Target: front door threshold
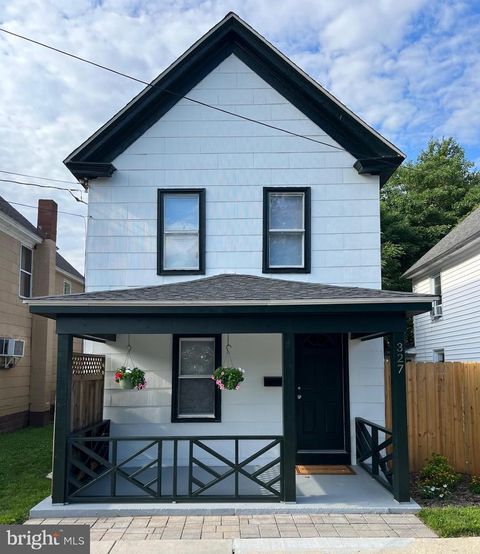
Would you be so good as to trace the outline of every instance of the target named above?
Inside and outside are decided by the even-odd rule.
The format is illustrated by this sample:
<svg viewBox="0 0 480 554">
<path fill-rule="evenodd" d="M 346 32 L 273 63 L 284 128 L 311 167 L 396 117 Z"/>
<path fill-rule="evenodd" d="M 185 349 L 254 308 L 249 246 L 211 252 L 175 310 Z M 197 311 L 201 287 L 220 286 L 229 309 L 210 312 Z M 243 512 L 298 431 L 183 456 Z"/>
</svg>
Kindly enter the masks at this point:
<svg viewBox="0 0 480 554">
<path fill-rule="evenodd" d="M 351 458 L 350 453 L 344 450 L 298 450 L 296 457 L 296 465 L 351 465 Z"/>
</svg>

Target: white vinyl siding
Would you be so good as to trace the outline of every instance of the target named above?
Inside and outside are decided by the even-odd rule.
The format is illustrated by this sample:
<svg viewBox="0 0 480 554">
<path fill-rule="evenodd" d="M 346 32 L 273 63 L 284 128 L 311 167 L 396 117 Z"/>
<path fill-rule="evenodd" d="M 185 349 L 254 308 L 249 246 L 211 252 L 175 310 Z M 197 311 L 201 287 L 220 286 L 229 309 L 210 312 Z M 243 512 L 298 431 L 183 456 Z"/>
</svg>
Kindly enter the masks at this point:
<svg viewBox="0 0 480 554">
<path fill-rule="evenodd" d="M 262 275 L 263 227 L 263 187 L 311 187 L 311 272 L 304 274 L 280 274 L 280 278 L 344 285 L 380 287 L 380 225 L 378 176 L 360 175 L 353 167 L 355 160 L 350 154 L 216 111 L 181 99 L 176 105 L 112 162 L 117 169 L 111 178 L 91 180 L 89 192 L 89 213 L 86 264 L 86 287 L 88 291 L 160 284 L 193 278 L 187 275 L 157 275 L 157 190 L 168 188 L 206 188 L 206 275 L 232 272 Z M 330 137 L 232 54 L 189 92 L 189 96 L 335 145 Z"/>
<path fill-rule="evenodd" d="M 480 361 L 480 253 L 468 253 L 451 265 L 444 267 L 441 271 L 442 295 L 442 317 L 433 322 L 429 313 L 419 315 L 414 318 L 416 356 L 416 361 L 432 361 L 432 352 L 437 349 L 444 349 L 446 361 Z M 431 282 L 429 276 L 414 280 L 414 292 L 421 293 L 431 293 Z"/>
</svg>

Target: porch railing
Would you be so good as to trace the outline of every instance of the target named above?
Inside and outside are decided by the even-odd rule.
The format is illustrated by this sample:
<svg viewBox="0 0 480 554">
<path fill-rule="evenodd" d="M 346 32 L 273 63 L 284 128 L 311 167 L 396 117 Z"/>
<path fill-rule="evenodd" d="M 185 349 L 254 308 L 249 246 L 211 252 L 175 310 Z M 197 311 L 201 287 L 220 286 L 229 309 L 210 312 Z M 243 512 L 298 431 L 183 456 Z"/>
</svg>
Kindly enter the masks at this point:
<svg viewBox="0 0 480 554">
<path fill-rule="evenodd" d="M 109 436 L 104 422 L 103 433 L 91 436 L 91 429 L 71 435 L 67 440 L 67 502 L 79 502 L 132 501 L 138 502 L 227 501 L 280 501 L 284 499 L 283 436 L 161 436 L 121 437 Z"/>
<path fill-rule="evenodd" d="M 393 482 L 393 453 L 392 432 L 388 429 L 365 419 L 358 417 L 355 418 L 356 430 L 356 441 L 357 463 L 381 484 L 391 492 L 393 492 L 392 484 Z"/>
</svg>

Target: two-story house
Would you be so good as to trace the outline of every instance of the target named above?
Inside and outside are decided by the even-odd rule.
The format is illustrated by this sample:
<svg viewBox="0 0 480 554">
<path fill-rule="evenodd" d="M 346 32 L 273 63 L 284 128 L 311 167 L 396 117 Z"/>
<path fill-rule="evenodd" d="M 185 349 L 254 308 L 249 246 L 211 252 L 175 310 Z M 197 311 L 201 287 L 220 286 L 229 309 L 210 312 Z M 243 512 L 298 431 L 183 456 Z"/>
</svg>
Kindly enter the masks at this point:
<svg viewBox="0 0 480 554">
<path fill-rule="evenodd" d="M 405 157 L 399 150 L 337 100 L 236 15 L 230 13 L 64 161 L 74 176 L 88 184 L 89 204 L 85 294 L 30 300 L 31 312 L 55 318 L 59 335 L 59 360 L 53 503 L 124 501 L 296 500 L 295 466 L 303 464 L 362 464 L 392 490 L 398 501 L 409 501 L 403 339 L 406 316 L 431 309 L 431 296 L 381 290 L 379 189 Z M 92 350 L 108 357 L 103 417 L 110 423 L 72 435 L 69 426 L 72 335 L 94 338 Z M 383 337 L 389 335 L 392 352 L 393 436 L 384 428 L 384 364 Z M 125 391 L 114 382 L 114 372 L 126 361 L 146 370 L 146 390 Z M 214 368 L 231 363 L 245 370 L 245 380 L 238 391 L 220 391 L 211 377 Z M 384 449 L 393 442 L 393 453 Z"/>
<path fill-rule="evenodd" d="M 43 425 L 50 422 L 54 404 L 56 377 L 56 353 L 57 347 L 54 323 L 31 314 L 22 300 L 34 296 L 77 293 L 84 292 L 84 277 L 57 252 L 56 242 L 57 232 L 57 204 L 51 200 L 40 200 L 38 204 L 38 218 L 36 227 L 4 199 L 0 196 L 0 431 L 10 431 L 28 425 Z M 76 351 L 82 346 L 76 343 Z"/>
<path fill-rule="evenodd" d="M 413 291 L 417 293 L 432 293 L 438 296 L 430 313 L 424 313 L 414 317 L 415 351 L 415 361 L 426 362 L 463 361 L 480 361 L 480 207 L 470 214 L 453 229 L 410 268 L 404 275 L 412 279 Z"/>
</svg>

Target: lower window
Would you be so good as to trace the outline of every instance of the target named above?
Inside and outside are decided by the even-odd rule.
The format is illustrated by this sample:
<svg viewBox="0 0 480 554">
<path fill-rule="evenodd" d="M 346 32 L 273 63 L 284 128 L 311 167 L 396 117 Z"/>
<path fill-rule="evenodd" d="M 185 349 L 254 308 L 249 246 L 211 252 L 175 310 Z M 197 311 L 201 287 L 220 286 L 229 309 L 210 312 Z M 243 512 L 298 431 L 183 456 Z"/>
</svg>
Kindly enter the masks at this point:
<svg viewBox="0 0 480 554">
<path fill-rule="evenodd" d="M 173 340 L 172 404 L 172 421 L 176 422 L 189 421 L 221 421 L 221 394 L 211 377 L 213 370 L 221 364 L 221 335 L 182 336 L 174 335 Z"/>
</svg>

